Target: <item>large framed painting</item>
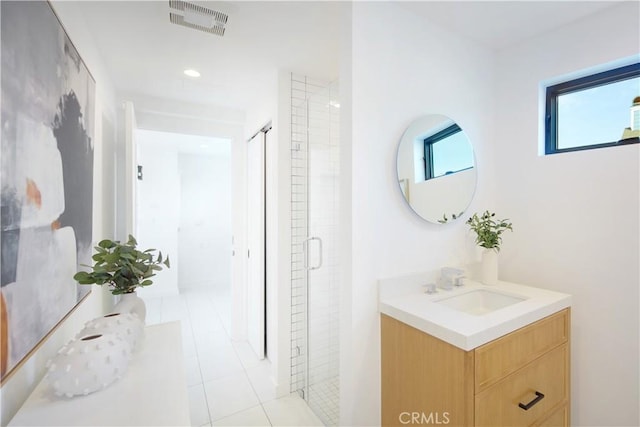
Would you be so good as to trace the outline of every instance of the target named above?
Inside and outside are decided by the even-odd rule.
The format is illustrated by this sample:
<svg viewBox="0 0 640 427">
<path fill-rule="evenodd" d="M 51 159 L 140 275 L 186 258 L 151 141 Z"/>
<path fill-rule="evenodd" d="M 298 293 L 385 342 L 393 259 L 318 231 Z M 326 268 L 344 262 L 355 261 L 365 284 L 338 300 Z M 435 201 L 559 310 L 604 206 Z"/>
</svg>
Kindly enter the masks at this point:
<svg viewBox="0 0 640 427">
<path fill-rule="evenodd" d="M 1 313 L 1 376 L 4 380 L 88 293 L 88 288 L 76 284 L 72 277 L 81 264 L 91 264 L 95 83 L 48 1 L 5 1 L 0 3 L 1 77 L 0 149 L 1 219 L 0 245 Z"/>
</svg>

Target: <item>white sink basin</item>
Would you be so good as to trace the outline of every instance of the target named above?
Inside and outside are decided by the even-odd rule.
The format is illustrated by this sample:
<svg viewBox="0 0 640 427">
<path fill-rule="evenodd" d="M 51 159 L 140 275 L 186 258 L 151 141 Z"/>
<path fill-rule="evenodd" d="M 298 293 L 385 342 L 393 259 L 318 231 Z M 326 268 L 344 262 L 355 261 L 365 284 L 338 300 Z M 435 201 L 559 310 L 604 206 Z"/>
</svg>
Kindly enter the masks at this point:
<svg viewBox="0 0 640 427">
<path fill-rule="evenodd" d="M 494 311 L 523 301 L 527 299 L 526 297 L 508 294 L 492 290 L 482 289 L 476 289 L 462 294 L 441 299 L 434 302 L 468 314 L 480 316 Z"/>
</svg>

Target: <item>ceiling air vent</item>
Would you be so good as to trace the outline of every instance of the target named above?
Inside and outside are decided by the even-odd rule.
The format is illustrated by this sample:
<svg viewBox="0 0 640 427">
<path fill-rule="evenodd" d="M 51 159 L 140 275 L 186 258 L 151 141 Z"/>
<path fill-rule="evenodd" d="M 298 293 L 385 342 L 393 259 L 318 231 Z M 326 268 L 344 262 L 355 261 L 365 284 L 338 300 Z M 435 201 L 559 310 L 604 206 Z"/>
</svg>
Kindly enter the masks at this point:
<svg viewBox="0 0 640 427">
<path fill-rule="evenodd" d="M 223 36 L 225 32 L 225 26 L 228 20 L 228 15 L 199 5 L 180 0 L 169 0 L 169 8 L 180 11 L 184 14 L 170 12 L 169 15 L 171 23 L 213 34 Z"/>
</svg>

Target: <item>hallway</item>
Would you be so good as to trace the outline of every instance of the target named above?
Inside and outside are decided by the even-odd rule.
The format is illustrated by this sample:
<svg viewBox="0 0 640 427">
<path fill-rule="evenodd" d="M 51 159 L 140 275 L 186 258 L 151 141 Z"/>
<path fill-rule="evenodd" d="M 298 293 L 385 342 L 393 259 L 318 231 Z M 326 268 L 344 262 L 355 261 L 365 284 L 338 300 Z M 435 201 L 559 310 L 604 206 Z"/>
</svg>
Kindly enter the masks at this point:
<svg viewBox="0 0 640 427">
<path fill-rule="evenodd" d="M 294 394 L 277 400 L 274 386 L 269 376 L 271 363 L 267 360 L 259 361 L 247 341 L 235 342 L 229 338 L 229 296 L 223 292 L 209 291 L 189 291 L 178 296 L 158 298 L 145 298 L 147 309 L 147 325 L 180 320 L 182 327 L 183 348 L 192 426 L 319 426 L 323 425 L 301 398 Z"/>
</svg>

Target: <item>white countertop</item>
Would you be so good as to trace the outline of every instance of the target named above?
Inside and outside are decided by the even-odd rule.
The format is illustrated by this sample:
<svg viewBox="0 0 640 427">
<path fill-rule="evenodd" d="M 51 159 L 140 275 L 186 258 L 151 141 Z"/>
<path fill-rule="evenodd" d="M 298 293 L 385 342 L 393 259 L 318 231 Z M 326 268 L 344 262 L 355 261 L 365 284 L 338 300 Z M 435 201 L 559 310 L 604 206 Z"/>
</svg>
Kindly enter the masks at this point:
<svg viewBox="0 0 640 427">
<path fill-rule="evenodd" d="M 426 294 L 422 288 L 416 285 L 420 279 L 408 276 L 401 284 L 396 278 L 380 282 L 380 293 L 379 308 L 380 312 L 464 350 L 468 351 L 570 306 L 572 301 L 570 295 L 544 289 L 501 281 L 494 285 L 484 285 L 467 279 L 464 286 L 449 291 L 438 288 L 436 294 Z M 474 290 L 483 289 L 523 296 L 525 300 L 483 315 L 472 315 L 436 303 L 436 301 Z"/>
<path fill-rule="evenodd" d="M 171 322 L 146 327 L 144 338 L 139 349 L 134 354 L 127 371 L 123 377 L 103 390 L 88 395 L 69 398 L 55 396 L 51 386 L 45 378 L 39 384 L 9 424 L 9 426 L 190 426 L 189 406 L 182 348 L 181 327 L 179 322 Z"/>
</svg>

